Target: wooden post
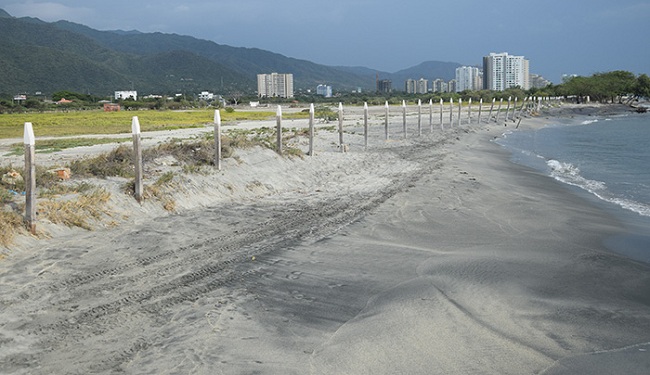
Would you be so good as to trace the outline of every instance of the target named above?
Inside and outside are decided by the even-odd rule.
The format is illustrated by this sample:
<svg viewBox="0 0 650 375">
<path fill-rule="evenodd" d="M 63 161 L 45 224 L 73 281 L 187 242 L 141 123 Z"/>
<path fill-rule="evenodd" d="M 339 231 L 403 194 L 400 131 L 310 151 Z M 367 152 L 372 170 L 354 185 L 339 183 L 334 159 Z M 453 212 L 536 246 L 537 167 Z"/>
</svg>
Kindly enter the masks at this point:
<svg viewBox="0 0 650 375">
<path fill-rule="evenodd" d="M 505 122 L 509 121 L 508 120 L 509 114 L 511 103 L 512 98 L 510 95 L 508 98 L 507 108 L 505 116 Z"/>
<path fill-rule="evenodd" d="M 520 109 L 517 118 L 521 118 L 522 117 L 522 113 L 526 104 L 527 101 L 529 97 L 525 97 L 523 101 Z"/>
<path fill-rule="evenodd" d="M 450 97 L 450 103 L 449 101 L 450 107 L 450 128 L 453 128 L 453 98 Z"/>
<path fill-rule="evenodd" d="M 493 98 L 492 101 L 488 117 L 488 119 L 487 123 L 489 124 L 490 120 L 491 122 L 491 117 L 495 103 L 495 98 Z"/>
<path fill-rule="evenodd" d="M 441 98 L 439 103 L 440 105 L 440 129 L 443 130 L 444 130 L 443 118 L 444 106 L 443 99 Z"/>
<path fill-rule="evenodd" d="M 496 117 L 495 119 L 495 123 L 498 123 L 498 119 L 499 119 L 500 112 L 503 102 L 503 98 L 501 98 L 499 104 L 497 111 Z"/>
<path fill-rule="evenodd" d="M 514 99 L 513 110 L 511 118 L 513 122 L 515 121 L 516 117 L 516 113 L 517 107 L 518 97 L 515 97 Z"/>
<path fill-rule="evenodd" d="M 473 99 L 469 98 L 468 109 L 468 125 L 471 124 L 471 114 L 472 104 L 472 100 Z"/>
<path fill-rule="evenodd" d="M 403 122 L 403 126 L 404 138 L 407 138 L 407 131 L 406 112 L 406 104 L 404 99 L 402 105 Z"/>
<path fill-rule="evenodd" d="M 421 101 L 422 100 L 418 99 L 418 136 L 421 136 Z"/>
<path fill-rule="evenodd" d="M 385 103 L 385 140 L 388 140 L 389 138 L 389 105 L 387 100 Z"/>
<path fill-rule="evenodd" d="M 35 155 L 35 139 L 33 131 L 33 127 L 31 122 L 24 122 L 24 132 L 25 178 L 24 176 L 26 198 L 24 222 L 31 234 L 36 234 L 36 190 Z"/>
<path fill-rule="evenodd" d="M 338 128 L 339 134 L 339 140 L 340 152 L 344 152 L 343 133 L 343 107 L 341 102 L 339 102 L 338 114 L 339 126 L 339 130 Z"/>
<path fill-rule="evenodd" d="M 281 156 L 283 152 L 282 148 L 282 110 L 280 105 L 277 106 L 276 115 L 276 143 L 277 153 Z"/>
<path fill-rule="evenodd" d="M 479 107 L 478 118 L 477 122 L 480 126 L 481 121 L 482 107 L 483 103 L 483 99 L 481 98 L 480 97 Z"/>
<path fill-rule="evenodd" d="M 314 151 L 314 125 L 315 113 L 314 104 L 312 103 L 310 104 L 309 115 L 309 155 L 313 157 Z"/>
<path fill-rule="evenodd" d="M 461 123 L 461 114 L 462 100 L 463 99 L 459 98 L 458 105 L 458 127 L 460 127 Z"/>
<path fill-rule="evenodd" d="M 433 133 L 433 108 L 432 99 L 430 99 L 429 104 L 429 118 L 430 132 Z"/>
<path fill-rule="evenodd" d="M 368 133 L 369 129 L 368 122 L 368 107 L 367 102 L 364 102 L 364 110 L 363 114 L 364 120 L 364 148 L 367 149 L 368 145 Z"/>
<path fill-rule="evenodd" d="M 134 189 L 134 194 L 135 198 L 138 203 L 142 203 L 143 197 L 143 168 L 141 142 L 141 136 L 140 125 L 139 121 L 138 116 L 132 116 L 132 131 L 133 143 L 135 176 Z"/>
<path fill-rule="evenodd" d="M 214 163 L 217 169 L 217 170 L 221 170 L 221 162 L 222 158 L 221 147 L 221 118 L 219 109 L 216 109 L 214 115 L 214 128 L 215 150 L 215 158 Z"/>
</svg>

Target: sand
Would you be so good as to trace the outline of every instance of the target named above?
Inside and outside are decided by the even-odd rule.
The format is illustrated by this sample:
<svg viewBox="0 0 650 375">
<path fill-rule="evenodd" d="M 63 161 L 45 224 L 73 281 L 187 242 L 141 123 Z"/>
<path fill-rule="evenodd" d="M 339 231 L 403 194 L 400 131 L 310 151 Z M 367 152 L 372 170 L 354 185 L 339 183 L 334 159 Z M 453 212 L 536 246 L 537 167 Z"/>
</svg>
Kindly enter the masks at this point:
<svg viewBox="0 0 650 375">
<path fill-rule="evenodd" d="M 607 251 L 602 242 L 625 231 L 615 219 L 545 175 L 509 162 L 507 153 L 490 140 L 504 132 L 504 123 L 428 131 L 419 137 L 412 113 L 408 140 L 399 135 L 399 112 L 392 123 L 396 134 L 384 142 L 380 108 L 375 108 L 370 147 L 364 151 L 359 112 L 350 115 L 345 131 L 350 153 L 338 153 L 335 133 L 320 132 L 316 156 L 290 160 L 260 149 L 239 151 L 239 161 L 227 160 L 221 173 L 187 177 L 186 188 L 178 192 L 179 211 L 169 215 L 152 201 L 138 207 L 128 195 L 115 197 L 116 210 L 125 218 L 120 226 L 89 231 L 62 229 L 42 223 L 52 239 L 22 238 L 0 263 L 0 373 L 21 374 L 81 373 L 180 374 L 533 374 L 647 374 L 650 364 L 650 267 Z M 542 126 L 548 118 L 524 119 L 521 126 Z M 589 113 L 572 108 L 554 115 Z"/>
</svg>

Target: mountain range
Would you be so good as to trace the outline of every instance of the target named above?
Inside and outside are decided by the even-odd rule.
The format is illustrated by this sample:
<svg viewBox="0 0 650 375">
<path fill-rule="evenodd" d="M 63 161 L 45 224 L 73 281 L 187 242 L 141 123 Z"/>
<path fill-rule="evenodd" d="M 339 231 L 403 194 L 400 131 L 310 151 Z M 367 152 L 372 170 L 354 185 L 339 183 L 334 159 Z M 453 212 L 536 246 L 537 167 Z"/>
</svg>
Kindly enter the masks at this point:
<svg viewBox="0 0 650 375">
<path fill-rule="evenodd" d="M 41 92 L 45 94 L 63 90 L 106 96 L 117 90 L 135 89 L 142 93 L 196 93 L 206 90 L 221 94 L 236 92 L 249 93 L 256 91 L 256 77 L 258 73 L 293 73 L 295 90 L 315 89 L 318 84 L 328 84 L 335 90 L 351 90 L 359 88 L 365 91 L 375 91 L 376 78 L 393 80 L 393 89 L 401 90 L 406 79 L 452 79 L 459 64 L 451 62 L 430 61 L 393 73 L 384 72 L 363 67 L 326 66 L 255 48 L 234 47 L 183 35 L 120 30 L 102 31 L 68 21 L 46 22 L 36 18 L 27 17 L 15 18 L 0 8 L 0 93 L 9 94 Z"/>
</svg>

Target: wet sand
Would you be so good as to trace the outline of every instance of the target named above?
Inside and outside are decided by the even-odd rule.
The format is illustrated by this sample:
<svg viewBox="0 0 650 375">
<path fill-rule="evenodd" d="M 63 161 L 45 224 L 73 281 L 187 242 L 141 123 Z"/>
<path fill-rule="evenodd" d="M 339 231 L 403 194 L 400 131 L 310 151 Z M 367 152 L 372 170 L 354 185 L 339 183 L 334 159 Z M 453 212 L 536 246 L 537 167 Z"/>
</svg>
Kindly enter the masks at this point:
<svg viewBox="0 0 650 375">
<path fill-rule="evenodd" d="M 507 153 L 490 141 L 503 129 L 496 125 L 449 130 L 404 141 L 377 142 L 377 147 L 366 153 L 330 154 L 286 167 L 306 173 L 311 162 L 332 167 L 299 188 L 254 199 L 238 200 L 145 221 L 131 227 L 80 233 L 72 238 L 51 239 L 40 248 L 25 249 L 0 262 L 0 372 L 22 374 L 78 373 L 315 374 L 612 374 L 646 374 L 650 366 L 650 267 L 608 251 L 602 242 L 625 231 L 615 219 L 548 177 L 509 162 Z"/>
</svg>

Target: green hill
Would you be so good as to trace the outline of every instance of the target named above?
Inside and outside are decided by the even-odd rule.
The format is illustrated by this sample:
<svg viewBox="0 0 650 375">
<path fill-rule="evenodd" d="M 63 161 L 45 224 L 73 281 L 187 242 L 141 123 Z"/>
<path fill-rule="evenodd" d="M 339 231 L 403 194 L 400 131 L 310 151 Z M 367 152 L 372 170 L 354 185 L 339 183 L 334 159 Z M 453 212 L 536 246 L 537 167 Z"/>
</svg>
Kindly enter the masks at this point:
<svg viewBox="0 0 650 375">
<path fill-rule="evenodd" d="M 49 23 L 31 17 L 15 18 L 0 9 L 0 94 L 32 93 L 38 91 L 48 94 L 56 91 L 67 90 L 103 96 L 111 95 L 114 91 L 134 88 L 143 94 L 188 93 L 209 90 L 219 94 L 235 92 L 253 93 L 256 89 L 256 76 L 260 73 L 293 73 L 295 89 L 313 89 L 319 84 L 329 84 L 337 90 L 361 89 L 374 91 L 376 75 L 393 80 L 395 89 L 401 87 L 405 78 L 438 78 L 435 74 L 444 74 L 440 78 L 450 79 L 449 71 L 459 64 L 431 62 L 393 74 L 360 67 L 353 68 L 325 66 L 259 49 L 233 47 L 182 35 L 158 33 L 143 33 L 136 31 L 101 31 L 67 21 Z"/>
</svg>

